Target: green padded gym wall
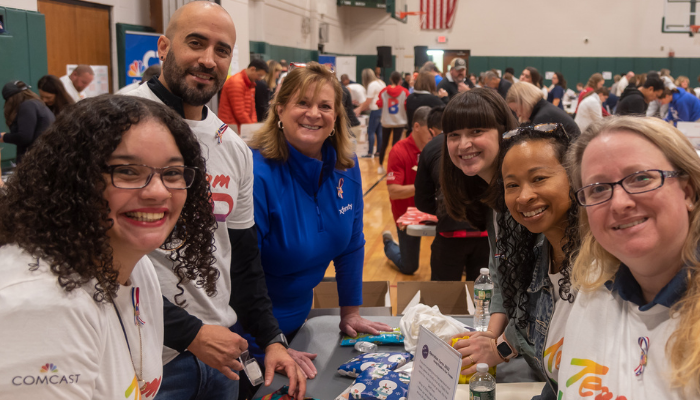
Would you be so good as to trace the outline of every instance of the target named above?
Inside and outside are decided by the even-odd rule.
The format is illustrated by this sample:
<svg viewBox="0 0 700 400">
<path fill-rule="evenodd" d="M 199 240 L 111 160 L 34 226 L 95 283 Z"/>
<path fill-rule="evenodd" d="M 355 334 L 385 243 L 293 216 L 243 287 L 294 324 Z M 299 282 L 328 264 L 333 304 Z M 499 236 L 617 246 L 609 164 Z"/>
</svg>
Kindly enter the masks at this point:
<svg viewBox="0 0 700 400">
<path fill-rule="evenodd" d="M 12 80 L 21 80 L 30 84 L 34 92 L 38 93 L 36 86 L 39 79 L 48 73 L 47 59 L 45 17 L 41 13 L 10 8 L 0 7 L 0 18 L 2 18 L 5 33 L 0 35 L 0 86 Z M 14 145 L 6 144 L 0 144 L 3 168 L 16 158 L 16 150 Z M 9 129 L 5 123 L 4 113 L 0 111 L 0 131 L 5 131 Z M 4 109 L 4 101 L 0 96 L 0 109 Z"/>
</svg>

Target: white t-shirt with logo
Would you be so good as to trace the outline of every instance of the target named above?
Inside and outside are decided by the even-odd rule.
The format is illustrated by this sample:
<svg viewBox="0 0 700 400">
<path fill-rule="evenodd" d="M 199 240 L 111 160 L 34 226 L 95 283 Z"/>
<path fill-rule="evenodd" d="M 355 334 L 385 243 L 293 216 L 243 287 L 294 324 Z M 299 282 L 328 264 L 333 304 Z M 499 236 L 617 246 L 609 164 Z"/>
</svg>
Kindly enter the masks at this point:
<svg viewBox="0 0 700 400">
<path fill-rule="evenodd" d="M 603 286 L 594 292 L 579 292 L 569 317 L 566 328 L 566 339 L 564 343 L 559 374 L 559 390 L 563 392 L 563 399 L 578 399 L 590 392 L 591 399 L 603 393 L 603 398 L 635 400 L 654 399 L 681 399 L 679 391 L 670 389 L 669 381 L 670 365 L 665 349 L 669 338 L 677 326 L 677 319 L 670 318 L 670 308 L 657 304 L 643 313 L 635 303 L 622 300 L 617 292 L 611 292 Z M 641 360 L 641 349 L 638 341 L 640 337 L 649 337 L 647 364 L 640 378 L 634 374 Z"/>
<path fill-rule="evenodd" d="M 550 281 L 552 282 L 553 288 L 552 296 L 554 301 L 554 310 L 547 334 L 543 359 L 544 366 L 548 377 L 553 381 L 559 383 L 559 375 L 560 363 L 564 338 L 566 323 L 572 308 L 574 304 L 562 299 L 559 293 L 559 281 L 562 277 L 561 272 L 554 274 L 549 274 Z"/>
<path fill-rule="evenodd" d="M 376 103 L 378 99 L 379 94 L 386 85 L 383 81 L 377 79 L 369 84 L 367 90 L 367 98 L 371 98 L 369 109 L 373 111 L 379 109 Z"/>
<path fill-rule="evenodd" d="M 152 399 L 159 389 L 162 377 L 163 303 L 157 276 L 149 259 L 145 256 L 137 263 L 130 277 L 128 286 L 120 286 L 114 303 L 93 301 L 94 280 L 68 293 L 58 285 L 57 276 L 49 270 L 49 264 L 43 260 L 38 260 L 14 245 L 4 245 L 0 250 L 0 340 L 2 344 L 2 360 L 0 364 L 0 399 Z M 139 316 L 145 323 L 141 328 L 141 346 L 139 340 L 139 329 L 135 323 L 132 288 L 139 288 Z M 147 383 L 140 396 L 136 375 L 143 359 L 143 378 Z M 38 265 L 34 272 L 29 265 Z M 123 330 L 116 309 L 123 323 Z"/>
<path fill-rule="evenodd" d="M 221 145 L 217 141 L 216 132 L 224 123 L 208 108 L 207 117 L 204 121 L 185 120 L 199 140 L 206 163 L 207 172 L 214 204 L 214 212 L 218 225 L 214 235 L 216 266 L 221 273 L 216 285 L 217 293 L 214 297 L 207 296 L 205 290 L 197 287 L 193 281 L 181 285 L 185 292 L 177 299 L 186 301 L 187 312 L 199 318 L 206 324 L 230 327 L 236 323 L 237 315 L 229 305 L 231 290 L 230 266 L 231 262 L 231 250 L 228 229 L 248 229 L 254 225 L 253 181 L 254 183 L 252 152 L 239 136 L 230 128 L 224 131 Z M 157 250 L 148 255 L 156 268 L 163 293 L 171 302 L 175 303 L 175 295 L 179 293 L 177 286 L 179 279 L 172 271 L 173 263 L 168 257 L 169 253 Z M 127 94 L 161 102 L 146 83 Z M 163 352 L 164 365 L 179 354 L 174 350 L 166 347 Z"/>
</svg>

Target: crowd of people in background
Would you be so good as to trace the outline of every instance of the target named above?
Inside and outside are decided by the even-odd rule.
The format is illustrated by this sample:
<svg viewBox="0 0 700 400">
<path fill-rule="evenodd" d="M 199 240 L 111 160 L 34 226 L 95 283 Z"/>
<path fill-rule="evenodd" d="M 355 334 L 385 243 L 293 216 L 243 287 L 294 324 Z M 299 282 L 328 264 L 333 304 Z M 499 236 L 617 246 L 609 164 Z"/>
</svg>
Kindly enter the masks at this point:
<svg viewBox="0 0 700 400">
<path fill-rule="evenodd" d="M 0 287 L 0 317 L 18 331 L 0 330 L 0 337 L 14 353 L 0 370 L 33 368 L 48 359 L 66 365 L 87 366 L 72 394 L 101 398 L 125 389 L 165 398 L 185 393 L 188 397 L 246 399 L 257 389 L 233 372 L 243 370 L 238 358 L 246 350 L 261 362 L 266 386 L 276 371 L 289 376 L 289 393 L 303 399 L 306 380 L 316 377 L 315 355 L 288 348 L 311 310 L 312 293 L 332 261 L 337 274 L 341 332 L 378 334 L 392 327 L 360 317 L 365 246 L 363 188 L 358 157 L 370 159 L 386 184 L 398 241 L 389 229 L 381 235 L 387 260 L 402 274 L 413 275 L 419 267 L 421 238 L 409 235 L 397 221 L 411 206 L 438 217 L 431 257 L 432 281 L 474 280 L 487 267 L 494 279 L 490 327 L 454 344 L 467 366 L 481 361 L 493 366 L 521 354 L 545 384 L 540 399 L 554 399 L 604 387 L 582 380 L 573 360 L 594 359 L 612 372 L 606 377 L 632 399 L 651 391 L 679 399 L 684 392 L 700 394 L 699 298 L 700 158 L 675 125 L 700 120 L 700 88 L 692 89 L 688 76 L 673 78 L 670 71 L 622 71 L 607 82 L 600 72 L 574 87 L 559 70 L 545 76 L 534 67 L 469 73 L 467 59 L 453 58 L 443 73 L 433 60 L 408 72 L 366 68 L 355 78 L 314 62 L 301 63 L 253 58 L 246 68 L 227 76 L 236 36 L 232 19 L 217 3 L 191 2 L 176 11 L 158 45 L 159 63 L 114 95 L 87 98 L 85 91 L 96 75 L 89 65 L 80 65 L 63 77 L 47 75 L 38 80 L 37 95 L 25 81 L 11 80 L 2 87 L 7 132 L 0 132 L 0 142 L 17 144 L 16 171 L 0 195 L 0 268 L 9 283 Z M 634 383 L 629 362 L 640 357 L 637 342 L 627 343 L 628 330 L 653 339 L 644 388 Z M 616 353 L 595 344 L 601 335 L 621 343 Z M 260 126 L 247 143 L 240 136 L 242 127 L 259 122 Z M 85 351 L 71 358 L 64 344 L 80 340 Z M 26 388 L 29 397 L 52 397 L 39 386 Z M 51 341 L 40 337 L 46 324 L 58 328 Z M 365 133 L 367 153 L 356 155 L 356 144 Z M 186 43 L 195 27 L 201 48 Z M 219 95 L 218 112 L 205 105 Z M 642 347 L 641 373 L 647 365 L 647 351 Z M 26 351 L 28 345 L 40 345 L 41 353 Z M 670 381 L 660 375 L 665 369 L 674 372 Z"/>
</svg>

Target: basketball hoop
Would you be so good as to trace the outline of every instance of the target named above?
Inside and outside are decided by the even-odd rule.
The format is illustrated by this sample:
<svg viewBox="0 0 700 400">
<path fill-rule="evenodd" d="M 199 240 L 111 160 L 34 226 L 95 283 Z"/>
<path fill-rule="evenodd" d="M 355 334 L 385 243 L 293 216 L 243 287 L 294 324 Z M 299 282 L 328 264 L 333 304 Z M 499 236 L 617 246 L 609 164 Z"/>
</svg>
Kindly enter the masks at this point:
<svg viewBox="0 0 700 400">
<path fill-rule="evenodd" d="M 400 20 L 404 20 L 407 16 L 420 16 L 420 21 L 422 25 L 425 18 L 426 18 L 427 12 L 415 11 L 407 11 L 405 12 L 400 12 L 399 14 L 399 18 Z"/>
<path fill-rule="evenodd" d="M 696 34 L 697 34 L 700 29 L 700 25 L 690 25 L 691 35 L 692 36 Z"/>
</svg>

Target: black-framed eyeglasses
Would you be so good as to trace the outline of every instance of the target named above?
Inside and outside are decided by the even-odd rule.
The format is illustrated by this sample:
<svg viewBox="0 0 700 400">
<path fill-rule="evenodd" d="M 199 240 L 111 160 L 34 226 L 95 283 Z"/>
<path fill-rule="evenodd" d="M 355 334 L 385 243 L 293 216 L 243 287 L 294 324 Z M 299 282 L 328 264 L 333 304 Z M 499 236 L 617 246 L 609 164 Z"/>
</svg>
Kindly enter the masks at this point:
<svg viewBox="0 0 700 400">
<path fill-rule="evenodd" d="M 559 123 L 544 123 L 542 124 L 519 127 L 515 129 L 505 132 L 502 137 L 505 140 L 510 139 L 526 131 L 530 131 L 534 130 L 546 133 L 557 133 L 564 136 L 569 137 L 563 125 Z"/>
<path fill-rule="evenodd" d="M 192 167 L 180 166 L 170 166 L 159 168 L 138 164 L 121 164 L 107 166 L 106 170 L 111 176 L 111 181 L 114 187 L 125 189 L 140 189 L 146 187 L 150 183 L 153 176 L 158 173 L 164 186 L 169 189 L 181 190 L 190 188 L 195 179 L 197 169 Z"/>
<path fill-rule="evenodd" d="M 588 207 L 598 205 L 608 201 L 612 198 L 614 191 L 614 186 L 619 185 L 629 194 L 640 194 L 656 190 L 663 186 L 666 178 L 671 178 L 678 177 L 684 173 L 680 171 L 666 171 L 655 169 L 650 169 L 633 173 L 616 182 L 608 183 L 594 183 L 583 187 L 576 191 L 576 198 L 579 204 L 584 207 Z"/>
</svg>

